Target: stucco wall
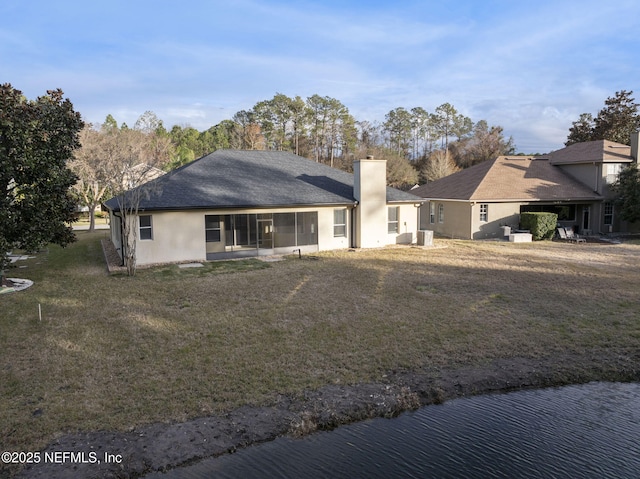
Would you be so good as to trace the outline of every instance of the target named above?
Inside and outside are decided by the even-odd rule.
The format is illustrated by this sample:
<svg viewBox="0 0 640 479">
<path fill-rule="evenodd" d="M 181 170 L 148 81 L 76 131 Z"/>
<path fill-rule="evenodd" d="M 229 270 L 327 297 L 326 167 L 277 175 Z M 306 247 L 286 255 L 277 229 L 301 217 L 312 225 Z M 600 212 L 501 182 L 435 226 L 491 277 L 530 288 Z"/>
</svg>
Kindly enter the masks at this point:
<svg viewBox="0 0 640 479">
<path fill-rule="evenodd" d="M 138 239 L 136 251 L 137 255 L 137 264 L 141 265 L 159 263 L 190 261 L 204 261 L 206 257 L 204 219 L 204 212 L 151 212 L 153 237 L 150 241 Z"/>
<path fill-rule="evenodd" d="M 602 164 L 593 163 L 589 164 L 578 164 L 558 165 L 563 171 L 573 177 L 598 193 L 602 193 L 604 181 L 602 168 Z"/>
<path fill-rule="evenodd" d="M 507 225 L 513 228 L 518 227 L 520 210 L 521 203 L 483 203 L 487 205 L 487 221 L 480 221 L 480 213 L 481 203 L 477 203 L 471 206 L 472 232 L 473 239 L 502 238 L 504 231 L 502 226 Z"/>
<path fill-rule="evenodd" d="M 205 261 L 207 252 L 205 238 L 205 215 L 245 214 L 299 212 L 318 211 L 318 250 L 342 249 L 350 246 L 348 237 L 333 237 L 334 207 L 311 207 L 309 208 L 275 209 L 271 210 L 257 209 L 233 210 L 210 210 L 140 213 L 152 215 L 153 240 L 137 240 L 137 265 L 160 263 L 195 261 Z M 347 235 L 350 231 L 350 215 L 347 211 Z"/>
<path fill-rule="evenodd" d="M 412 204 L 410 205 L 388 205 L 392 207 L 399 206 L 398 225 L 398 233 L 389 234 L 387 229 L 387 244 L 411 244 L 417 241 L 418 220 L 419 212 L 418 208 Z"/>
<path fill-rule="evenodd" d="M 386 192 L 386 161 L 371 159 L 354 161 L 354 195 L 359 203 L 356 209 L 356 235 L 355 242 L 356 246 L 364 248 L 379 247 L 388 244 Z"/>
<path fill-rule="evenodd" d="M 424 203 L 420 208 L 420 228 L 433 231 L 439 235 L 453 238 L 468 239 L 472 239 L 471 226 L 471 203 L 462 201 L 434 200 Z M 430 204 L 433 203 L 435 208 L 435 215 L 434 222 L 430 222 Z M 439 216 L 439 205 L 443 205 L 444 209 L 444 219 L 441 223 Z"/>
<path fill-rule="evenodd" d="M 321 251 L 326 250 L 343 249 L 349 247 L 349 237 L 351 230 L 351 209 L 347 209 L 346 220 L 346 236 L 342 237 L 334 237 L 334 207 L 329 207 L 325 208 L 315 208 L 308 211 L 318 211 L 318 250 Z"/>
<path fill-rule="evenodd" d="M 207 244 L 205 240 L 205 215 L 246 214 L 300 212 L 318 212 L 318 251 L 343 249 L 351 247 L 352 221 L 351 208 L 346 208 L 346 236 L 334 236 L 334 206 L 318 207 L 264 210 L 265 209 L 180 211 L 140 213 L 143 215 L 151 215 L 153 239 L 138 239 L 136 248 L 137 264 L 144 265 L 162 263 L 197 261 L 205 261 L 207 256 Z M 387 204 L 382 207 L 384 214 L 384 221 L 375 232 L 375 237 L 382 240 L 376 241 L 375 246 L 403 243 L 407 244 L 415 242 L 418 222 L 417 215 L 417 208 L 412 205 L 399 205 L 399 230 L 397 234 L 389 234 L 387 226 Z M 121 248 L 119 234 L 119 218 L 112 218 L 112 239 L 117 248 Z M 138 233 L 138 223 L 135 219 L 135 228 Z"/>
</svg>

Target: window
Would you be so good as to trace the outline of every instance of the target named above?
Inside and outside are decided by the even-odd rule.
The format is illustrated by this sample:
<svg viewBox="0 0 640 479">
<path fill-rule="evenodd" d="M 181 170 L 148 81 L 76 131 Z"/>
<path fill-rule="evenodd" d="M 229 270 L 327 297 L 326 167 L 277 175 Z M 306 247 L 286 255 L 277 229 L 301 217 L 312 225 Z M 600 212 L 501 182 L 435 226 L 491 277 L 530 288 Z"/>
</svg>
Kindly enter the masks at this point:
<svg viewBox="0 0 640 479">
<path fill-rule="evenodd" d="M 576 205 L 575 204 L 571 205 L 524 205 L 520 207 L 520 213 L 529 212 L 548 212 L 558 214 L 558 221 L 576 221 Z"/>
<path fill-rule="evenodd" d="M 443 204 L 439 204 L 438 207 L 438 219 L 439 223 L 444 223 L 444 206 Z"/>
<path fill-rule="evenodd" d="M 622 168 L 622 164 L 616 163 L 612 164 L 606 164 L 606 184 L 612 184 L 616 182 L 618 178 Z"/>
<path fill-rule="evenodd" d="M 483 222 L 487 222 L 488 220 L 488 204 L 480 204 L 480 221 Z"/>
<path fill-rule="evenodd" d="M 346 215 L 347 209 L 334 209 L 334 237 L 346 237 Z"/>
<path fill-rule="evenodd" d="M 435 222 L 435 203 L 431 202 L 429 203 L 430 211 L 430 224 L 434 224 Z"/>
<path fill-rule="evenodd" d="M 139 236 L 141 240 L 153 240 L 152 225 L 152 215 L 140 215 L 139 218 Z"/>
<path fill-rule="evenodd" d="M 398 224 L 399 226 L 399 207 L 388 207 L 388 233 L 398 233 L 399 229 Z"/>
<path fill-rule="evenodd" d="M 604 204 L 604 225 L 611 225 L 613 224 L 613 220 L 614 206 L 612 203 L 608 202 Z"/>
<path fill-rule="evenodd" d="M 221 223 L 219 215 L 205 215 L 205 228 L 206 242 L 221 242 Z"/>
</svg>

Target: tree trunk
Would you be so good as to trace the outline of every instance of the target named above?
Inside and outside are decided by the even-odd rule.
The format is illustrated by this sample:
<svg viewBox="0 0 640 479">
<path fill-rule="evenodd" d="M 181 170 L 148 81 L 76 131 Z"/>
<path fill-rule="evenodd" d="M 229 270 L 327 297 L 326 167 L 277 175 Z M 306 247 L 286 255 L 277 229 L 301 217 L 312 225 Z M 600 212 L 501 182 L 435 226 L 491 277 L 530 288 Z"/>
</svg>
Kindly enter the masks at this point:
<svg viewBox="0 0 640 479">
<path fill-rule="evenodd" d="M 88 231 L 90 232 L 94 232 L 95 230 L 95 205 L 90 205 L 89 208 L 89 227 Z"/>
<path fill-rule="evenodd" d="M 9 287 L 13 286 L 13 283 L 6 278 L 4 271 L 0 271 L 0 287 Z"/>
</svg>

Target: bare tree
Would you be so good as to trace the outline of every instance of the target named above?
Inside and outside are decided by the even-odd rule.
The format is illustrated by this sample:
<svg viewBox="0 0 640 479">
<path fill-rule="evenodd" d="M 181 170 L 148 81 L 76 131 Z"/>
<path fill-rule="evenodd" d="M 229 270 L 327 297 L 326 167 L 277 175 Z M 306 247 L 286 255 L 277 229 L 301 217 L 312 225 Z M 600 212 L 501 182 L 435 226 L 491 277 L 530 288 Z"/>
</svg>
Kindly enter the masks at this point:
<svg viewBox="0 0 640 479">
<path fill-rule="evenodd" d="M 101 152 L 102 147 L 101 143 L 104 135 L 97 131 L 90 125 L 86 125 L 80 134 L 80 141 L 81 147 L 75 153 L 74 159 L 69 164 L 71 170 L 77 175 L 78 179 L 77 183 L 73 187 L 79 198 L 81 205 L 88 208 L 89 218 L 90 222 L 88 231 L 93 232 L 95 228 L 95 208 L 99 206 L 107 191 L 108 185 L 108 180 Z"/>
<path fill-rule="evenodd" d="M 459 169 L 449 154 L 447 150 L 438 150 L 431 154 L 431 155 L 421 171 L 421 176 L 423 180 L 432 181 L 442 178 L 458 171 Z"/>
<path fill-rule="evenodd" d="M 465 138 L 454 143 L 450 144 L 450 154 L 455 163 L 462 168 L 466 168 L 485 161 L 494 159 L 502 155 L 509 155 L 514 153 L 515 149 L 514 143 L 512 138 L 506 139 L 504 138 L 502 126 L 489 126 L 485 120 L 480 120 L 474 127 L 473 132 L 473 136 Z"/>
<path fill-rule="evenodd" d="M 154 135 L 145 134 L 136 130 L 122 130 L 116 135 L 109 135 L 105 150 L 108 159 L 107 166 L 109 174 L 109 189 L 114 195 L 117 202 L 122 231 L 123 259 L 127 272 L 131 276 L 135 275 L 136 267 L 137 225 L 139 208 L 141 200 L 157 192 L 155 184 L 152 180 L 162 172 L 158 168 L 162 159 L 157 156 L 154 144 Z"/>
<path fill-rule="evenodd" d="M 81 148 L 76 154 L 71 166 L 79 178 L 75 188 L 88 207 L 92 218 L 93 209 L 99 204 L 107 193 L 113 196 L 117 206 L 117 216 L 121 222 L 122 234 L 123 260 L 129 275 L 134 275 L 136 268 L 136 250 L 138 211 L 141 199 L 155 192 L 154 182 L 150 181 L 163 174 L 161 167 L 167 164 L 170 156 L 171 146 L 168 136 L 159 135 L 150 128 L 131 129 L 125 128 L 119 129 L 110 123 L 98 130 L 87 128 L 81 132 Z M 148 112 L 142 116 L 149 120 Z M 89 227 L 93 228 L 94 220 Z"/>
</svg>

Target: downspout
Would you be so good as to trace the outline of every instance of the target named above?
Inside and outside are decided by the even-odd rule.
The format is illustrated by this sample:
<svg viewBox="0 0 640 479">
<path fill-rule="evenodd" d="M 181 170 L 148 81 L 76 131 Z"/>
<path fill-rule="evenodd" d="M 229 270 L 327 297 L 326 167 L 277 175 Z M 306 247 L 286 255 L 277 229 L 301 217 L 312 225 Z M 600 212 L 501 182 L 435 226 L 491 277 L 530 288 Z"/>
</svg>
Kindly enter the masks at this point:
<svg viewBox="0 0 640 479">
<path fill-rule="evenodd" d="M 350 235 L 349 248 L 356 248 L 357 242 L 356 238 L 357 226 L 356 224 L 357 220 L 357 215 L 356 211 L 359 203 L 356 200 L 353 207 L 350 211 L 351 212 L 350 217 L 351 215 L 350 228 L 351 232 Z"/>
<path fill-rule="evenodd" d="M 120 243 L 121 257 L 121 262 L 120 266 L 125 266 L 124 257 L 125 257 L 126 247 L 126 241 L 124 241 L 123 232 L 123 217 L 115 212 L 114 213 L 113 212 L 115 218 L 116 217 L 120 219 L 119 224 Z"/>
</svg>

